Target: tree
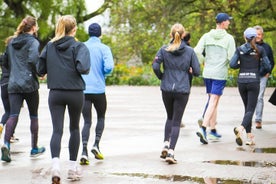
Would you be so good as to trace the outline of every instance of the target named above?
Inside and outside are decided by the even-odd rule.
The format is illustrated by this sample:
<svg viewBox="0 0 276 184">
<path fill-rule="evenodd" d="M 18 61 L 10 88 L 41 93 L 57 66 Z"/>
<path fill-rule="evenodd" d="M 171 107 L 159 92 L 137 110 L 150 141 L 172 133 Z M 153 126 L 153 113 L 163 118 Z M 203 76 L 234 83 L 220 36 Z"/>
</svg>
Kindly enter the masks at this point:
<svg viewBox="0 0 276 184">
<path fill-rule="evenodd" d="M 1 15 L 0 22 L 0 39 L 3 40 L 14 33 L 20 21 L 27 15 L 35 16 L 38 20 L 39 30 L 39 37 L 41 45 L 41 49 L 54 35 L 54 31 L 55 25 L 57 18 L 61 15 L 70 14 L 76 17 L 79 29 L 77 35 L 78 39 L 83 41 L 87 38 L 87 34 L 83 27 L 83 23 L 93 17 L 103 13 L 104 11 L 112 5 L 110 0 L 106 0 L 100 8 L 94 12 L 88 13 L 85 6 L 85 0 L 77 0 L 79 1 L 71 0 L 38 0 L 34 1 L 30 0 L 0 0 L 0 11 Z M 2 52 L 4 49 L 4 44 L 0 44 L 0 48 Z"/>
<path fill-rule="evenodd" d="M 161 46 L 169 42 L 169 36 L 170 28 L 174 23 L 179 22 L 183 24 L 187 31 L 191 32 L 192 38 L 192 46 L 194 46 L 202 35 L 215 27 L 215 17 L 218 12 L 225 12 L 234 17 L 229 28 L 228 32 L 234 36 L 236 41 L 237 45 L 244 43 L 243 32 L 247 27 L 253 26 L 258 24 L 264 27 L 267 42 L 275 49 L 276 40 L 274 39 L 276 31 L 276 12 L 275 14 L 276 1 L 270 0 L 254 0 L 250 1 L 244 0 L 194 0 L 126 0 L 114 2 L 110 14 L 111 18 L 112 36 L 114 38 L 113 47 L 115 54 L 120 61 L 127 61 L 133 54 L 141 56 L 143 62 L 148 63 L 152 61 L 154 55 Z"/>
</svg>

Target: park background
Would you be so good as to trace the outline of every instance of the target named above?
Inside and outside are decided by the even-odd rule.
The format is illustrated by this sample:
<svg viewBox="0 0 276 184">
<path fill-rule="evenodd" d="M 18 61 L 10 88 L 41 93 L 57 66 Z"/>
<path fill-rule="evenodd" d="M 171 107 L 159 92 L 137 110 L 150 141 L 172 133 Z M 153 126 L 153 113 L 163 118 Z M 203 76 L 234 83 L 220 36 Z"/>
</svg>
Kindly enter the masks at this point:
<svg viewBox="0 0 276 184">
<path fill-rule="evenodd" d="M 244 44 L 243 32 L 247 27 L 251 27 L 256 25 L 260 25 L 264 28 L 265 34 L 264 40 L 272 47 L 275 57 L 276 45 L 276 1 L 272 0 L 162 0 L 54 0 L 0 0 L 0 36 L 1 42 L 0 47 L 0 51 L 4 53 L 5 47 L 4 40 L 15 32 L 16 28 L 22 19 L 27 15 L 31 15 L 36 17 L 40 28 L 38 32 L 38 38 L 40 42 L 40 48 L 41 50 L 54 35 L 56 21 L 60 15 L 70 14 L 76 17 L 78 25 L 77 40 L 84 41 L 88 40 L 87 28 L 90 23 L 94 22 L 98 22 L 103 28 L 102 42 L 110 46 L 112 50 L 114 58 L 115 66 L 113 73 L 107 78 L 107 85 L 158 85 L 161 83 L 154 75 L 151 68 L 151 64 L 156 53 L 160 47 L 170 41 L 169 34 L 171 26 L 178 22 L 184 25 L 186 31 L 191 33 L 191 46 L 194 47 L 199 39 L 202 35 L 215 27 L 215 15 L 220 12 L 225 12 L 233 17 L 228 32 L 233 35 L 237 46 Z M 236 86 L 236 79 L 238 71 L 229 69 L 229 74 L 227 86 Z M 271 87 L 276 87 L 276 73 L 274 68 L 267 85 Z M 198 86 L 203 85 L 203 81 L 201 77 L 193 78 L 193 84 Z"/>
</svg>

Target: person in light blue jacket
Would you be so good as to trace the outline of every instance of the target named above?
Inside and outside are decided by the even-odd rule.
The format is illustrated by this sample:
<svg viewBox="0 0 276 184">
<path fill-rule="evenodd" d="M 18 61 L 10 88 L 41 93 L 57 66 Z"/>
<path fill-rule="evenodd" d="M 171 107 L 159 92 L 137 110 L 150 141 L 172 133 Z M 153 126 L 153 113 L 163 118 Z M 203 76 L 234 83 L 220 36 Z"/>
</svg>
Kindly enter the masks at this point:
<svg viewBox="0 0 276 184">
<path fill-rule="evenodd" d="M 99 148 L 99 143 L 101 139 L 105 124 L 105 116 L 107 105 L 105 90 L 105 78 L 112 72 L 114 67 L 114 63 L 112 53 L 110 48 L 106 45 L 102 43 L 100 39 L 101 33 L 101 27 L 98 23 L 93 23 L 89 26 L 88 30 L 90 38 L 84 43 L 89 50 L 91 63 L 90 74 L 82 76 L 86 84 L 86 90 L 84 91 L 85 97 L 85 101 L 82 113 L 84 120 L 84 125 L 82 131 L 82 138 L 83 148 L 82 155 L 80 161 L 80 165 L 88 165 L 89 163 L 87 148 L 90 134 L 90 130 L 92 123 L 92 104 L 94 105 L 97 115 L 97 123 L 95 133 L 95 140 L 91 151 L 94 155 L 96 159 L 105 159 Z"/>
</svg>

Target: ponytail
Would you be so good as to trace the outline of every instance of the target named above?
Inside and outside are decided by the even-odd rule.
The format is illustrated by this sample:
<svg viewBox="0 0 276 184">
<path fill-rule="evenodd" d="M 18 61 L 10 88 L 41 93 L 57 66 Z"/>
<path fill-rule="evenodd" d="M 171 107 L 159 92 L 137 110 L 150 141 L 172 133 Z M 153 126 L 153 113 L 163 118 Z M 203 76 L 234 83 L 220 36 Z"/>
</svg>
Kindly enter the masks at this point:
<svg viewBox="0 0 276 184">
<path fill-rule="evenodd" d="M 181 24 L 177 23 L 178 24 L 174 24 L 171 29 L 171 33 L 170 34 L 172 38 L 172 40 L 170 44 L 166 49 L 166 51 L 170 51 L 169 52 L 177 50 L 180 46 L 182 41 L 182 38 L 185 32 L 185 30 L 183 26 Z"/>
</svg>

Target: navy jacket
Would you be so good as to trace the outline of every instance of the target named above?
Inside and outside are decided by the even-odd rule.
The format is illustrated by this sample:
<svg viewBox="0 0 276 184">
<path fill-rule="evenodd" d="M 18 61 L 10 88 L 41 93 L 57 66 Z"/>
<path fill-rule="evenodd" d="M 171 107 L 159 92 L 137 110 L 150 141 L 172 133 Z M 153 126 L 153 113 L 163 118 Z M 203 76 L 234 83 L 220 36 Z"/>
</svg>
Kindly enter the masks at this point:
<svg viewBox="0 0 276 184">
<path fill-rule="evenodd" d="M 49 89 L 68 90 L 85 90 L 85 84 L 80 74 L 88 74 L 90 67 L 90 57 L 88 48 L 82 43 L 76 41 L 74 37 L 66 36 L 54 42 L 49 42 L 43 49 L 39 58 L 40 58 L 38 66 L 38 73 L 41 75 L 47 74 L 47 84 Z"/>
<path fill-rule="evenodd" d="M 192 67 L 194 77 L 195 76 L 199 76 L 200 72 L 200 65 L 197 57 L 194 51 L 191 47 L 187 46 L 183 40 L 180 46 L 177 50 L 172 52 L 166 51 L 167 46 L 163 46 L 157 53 L 152 65 L 153 70 L 156 75 L 161 81 L 161 90 L 168 92 L 185 93 L 190 93 L 189 70 L 190 67 Z M 163 71 L 161 69 L 163 64 Z"/>
<path fill-rule="evenodd" d="M 270 72 L 271 68 L 270 62 L 263 47 L 257 45 L 257 47 L 259 51 L 259 56 L 257 56 L 257 52 L 253 49 L 251 48 L 250 43 L 245 43 L 236 49 L 236 51 L 230 62 L 230 67 L 234 69 L 240 69 L 238 78 L 238 82 L 240 83 L 244 83 L 259 82 L 260 80 L 260 66 L 263 65 L 263 69 Z"/>
<path fill-rule="evenodd" d="M 8 45 L 6 50 L 7 58 L 3 61 L 5 66 L 10 72 L 8 87 L 8 93 L 29 93 L 35 91 L 39 89 L 39 84 L 37 76 L 36 66 L 38 62 L 39 50 L 39 43 L 37 39 L 33 35 L 27 34 L 20 34 L 20 35 L 12 39 Z"/>
</svg>

